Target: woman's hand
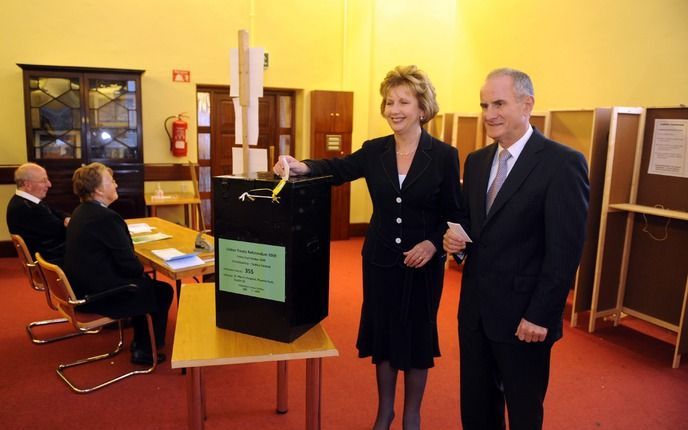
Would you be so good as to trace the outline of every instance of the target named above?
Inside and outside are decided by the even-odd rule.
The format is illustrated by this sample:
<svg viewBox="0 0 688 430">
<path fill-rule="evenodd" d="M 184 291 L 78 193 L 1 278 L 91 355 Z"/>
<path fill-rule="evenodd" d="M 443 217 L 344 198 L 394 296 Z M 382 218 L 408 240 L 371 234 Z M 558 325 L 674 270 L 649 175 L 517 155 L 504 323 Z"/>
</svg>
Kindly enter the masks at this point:
<svg viewBox="0 0 688 430">
<path fill-rule="evenodd" d="M 425 240 L 415 245 L 411 250 L 403 253 L 405 255 L 404 264 L 409 267 L 416 268 L 422 267 L 429 262 L 436 252 L 436 247 L 429 240 Z"/>
<path fill-rule="evenodd" d="M 304 163 L 299 161 L 293 157 L 288 155 L 280 155 L 278 161 L 273 167 L 273 171 L 276 175 L 280 176 L 284 176 L 285 171 L 284 162 L 285 159 L 289 167 L 289 171 L 290 175 L 305 175 L 310 173 L 310 168 Z"/>
</svg>

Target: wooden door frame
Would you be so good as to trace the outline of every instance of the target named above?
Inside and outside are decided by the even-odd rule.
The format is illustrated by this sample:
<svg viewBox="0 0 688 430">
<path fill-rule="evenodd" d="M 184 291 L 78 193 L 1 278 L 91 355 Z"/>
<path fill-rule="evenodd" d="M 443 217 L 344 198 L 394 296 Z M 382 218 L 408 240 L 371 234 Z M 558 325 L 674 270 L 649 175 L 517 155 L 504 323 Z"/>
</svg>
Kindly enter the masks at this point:
<svg viewBox="0 0 688 430">
<path fill-rule="evenodd" d="M 211 93 L 210 122 L 210 126 L 197 126 L 197 136 L 204 133 L 210 134 L 210 159 L 201 159 L 198 153 L 199 145 L 197 145 L 197 159 L 199 166 L 199 180 L 201 176 L 201 167 L 210 167 L 212 176 L 218 174 L 214 171 L 212 159 L 212 146 L 218 144 L 219 137 L 217 130 L 213 130 L 216 118 L 212 116 L 216 113 L 217 106 L 213 106 L 213 93 L 218 94 L 224 93 L 229 95 L 230 85 L 203 84 L 196 84 L 196 99 L 195 104 L 196 108 L 195 117 L 198 125 L 198 93 Z M 279 149 L 279 136 L 289 134 L 291 142 L 289 154 L 293 156 L 296 151 L 296 101 L 299 90 L 295 89 L 275 88 L 264 88 L 264 94 L 277 97 L 282 96 L 290 97 L 291 101 L 291 133 L 284 133 L 282 128 L 279 127 L 279 101 L 275 105 L 276 118 L 273 136 L 273 141 L 269 143 Z M 212 206 L 212 190 L 210 191 L 200 192 L 201 201 L 209 199 Z M 212 219 L 212 217 L 206 217 L 206 219 Z"/>
</svg>

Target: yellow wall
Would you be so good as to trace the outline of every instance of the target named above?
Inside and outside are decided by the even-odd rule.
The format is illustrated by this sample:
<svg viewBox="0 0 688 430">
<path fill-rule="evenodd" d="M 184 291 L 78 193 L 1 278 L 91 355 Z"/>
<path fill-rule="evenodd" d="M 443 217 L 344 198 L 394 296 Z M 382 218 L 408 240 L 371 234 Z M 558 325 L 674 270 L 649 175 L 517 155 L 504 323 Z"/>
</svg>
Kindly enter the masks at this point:
<svg viewBox="0 0 688 430">
<path fill-rule="evenodd" d="M 367 138 L 389 133 L 379 113 L 378 84 L 387 71 L 398 64 L 417 64 L 428 72 L 436 87 L 442 112 L 477 112 L 479 88 L 486 71 L 505 64 L 529 71 L 536 85 L 536 110 L 621 105 L 675 105 L 686 101 L 688 82 L 684 75 L 688 64 L 688 4 L 685 0 L 627 1 L 560 0 L 556 2 L 540 0 L 437 0 L 429 3 L 415 0 L 230 0 L 149 0 L 145 1 L 123 0 L 110 4 L 95 0 L 32 1 L 5 2 L 0 37 L 0 112 L 5 127 L 0 137 L 0 164 L 17 164 L 26 160 L 21 72 L 16 63 L 145 69 L 142 86 L 145 163 L 185 161 L 171 157 L 162 124 L 165 117 L 181 112 L 195 112 L 195 84 L 228 84 L 228 50 L 237 45 L 237 30 L 249 29 L 252 46 L 263 46 L 270 54 L 270 68 L 265 71 L 265 87 L 299 89 L 297 100 L 297 157 L 309 155 L 309 91 L 316 89 L 354 91 L 354 150 Z M 352 185 L 351 222 L 367 222 L 372 209 L 362 180 Z M 171 69 L 191 70 L 191 84 L 171 82 Z M 192 116 L 189 133 L 191 161 L 196 159 L 195 123 Z M 4 211 L 12 186 L 0 186 L 0 211 Z M 0 222 L 0 241 L 9 239 L 5 224 Z"/>
<path fill-rule="evenodd" d="M 601 2 L 594 0 L 525 0 L 481 1 L 457 0 L 457 27 L 461 29 L 456 57 L 472 61 L 474 66 L 466 70 L 464 65 L 460 70 L 475 101 L 467 100 L 459 94 L 455 94 L 459 109 L 476 111 L 480 83 L 488 70 L 503 66 L 521 68 L 529 73 L 534 81 L 536 97 L 535 110 L 586 108 L 606 106 L 665 106 L 686 103 L 688 96 L 688 79 L 686 75 L 688 60 L 688 2 L 684 0 L 610 0 Z M 456 90 L 462 93 L 466 87 L 459 85 Z"/>
</svg>

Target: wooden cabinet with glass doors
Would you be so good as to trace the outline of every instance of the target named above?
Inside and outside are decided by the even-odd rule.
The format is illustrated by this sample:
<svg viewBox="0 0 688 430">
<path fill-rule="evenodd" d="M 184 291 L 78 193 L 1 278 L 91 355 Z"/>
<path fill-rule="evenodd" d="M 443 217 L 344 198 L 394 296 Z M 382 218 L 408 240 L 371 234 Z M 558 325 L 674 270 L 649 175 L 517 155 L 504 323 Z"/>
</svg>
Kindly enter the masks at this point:
<svg viewBox="0 0 688 430">
<path fill-rule="evenodd" d="M 27 148 L 27 159 L 45 167 L 53 185 L 46 199 L 54 206 L 70 212 L 79 202 L 72 192 L 71 179 L 73 171 L 81 165 L 96 161 L 100 162 L 112 168 L 118 185 L 119 198 L 111 207 L 125 217 L 141 217 L 146 213 L 143 195 L 143 153 L 141 111 L 141 80 L 142 70 L 129 70 L 17 64 L 23 71 L 24 101 L 26 124 Z"/>
</svg>

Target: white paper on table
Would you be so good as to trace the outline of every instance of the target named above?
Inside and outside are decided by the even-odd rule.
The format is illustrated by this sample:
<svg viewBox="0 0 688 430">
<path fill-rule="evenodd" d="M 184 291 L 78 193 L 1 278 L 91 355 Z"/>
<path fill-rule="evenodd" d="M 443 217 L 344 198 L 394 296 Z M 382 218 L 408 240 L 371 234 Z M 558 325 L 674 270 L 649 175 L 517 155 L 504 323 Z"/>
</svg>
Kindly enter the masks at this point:
<svg viewBox="0 0 688 430">
<path fill-rule="evenodd" d="M 268 170 L 267 163 L 267 149 L 263 148 L 249 148 L 249 172 L 260 172 Z M 241 147 L 232 147 L 232 175 L 238 175 L 243 174 L 243 151 Z"/>
<path fill-rule="evenodd" d="M 468 243 L 472 243 L 472 241 L 466 232 L 460 224 L 451 222 L 448 221 L 447 224 L 450 230 L 451 230 L 459 236 L 459 238 Z"/>
<path fill-rule="evenodd" d="M 248 124 L 248 131 L 247 142 L 249 146 L 256 146 L 258 142 L 259 126 L 259 116 L 258 98 L 250 98 L 248 108 L 247 106 Z M 232 98 L 235 114 L 235 145 L 240 146 L 243 144 L 243 136 L 242 109 L 239 103 L 239 97 Z"/>
<path fill-rule="evenodd" d="M 133 234 L 148 233 L 152 232 L 152 228 L 146 223 L 131 223 L 133 224 L 128 224 L 128 229 L 130 234 Z"/>
<path fill-rule="evenodd" d="M 165 261 L 168 266 L 174 270 L 197 266 L 205 264 L 205 263 L 198 255 L 198 253 L 191 253 L 185 254 L 175 248 L 168 248 L 164 249 L 152 250 L 151 252 Z"/>
<path fill-rule="evenodd" d="M 186 256 L 188 254 L 183 253 L 175 248 L 167 248 L 163 249 L 159 249 L 150 251 L 163 260 L 168 261 Z"/>
<path fill-rule="evenodd" d="M 249 48 L 249 99 L 263 97 L 263 80 L 264 48 L 260 47 Z M 230 48 L 230 97 L 239 97 L 239 73 L 238 48 Z"/>
</svg>

